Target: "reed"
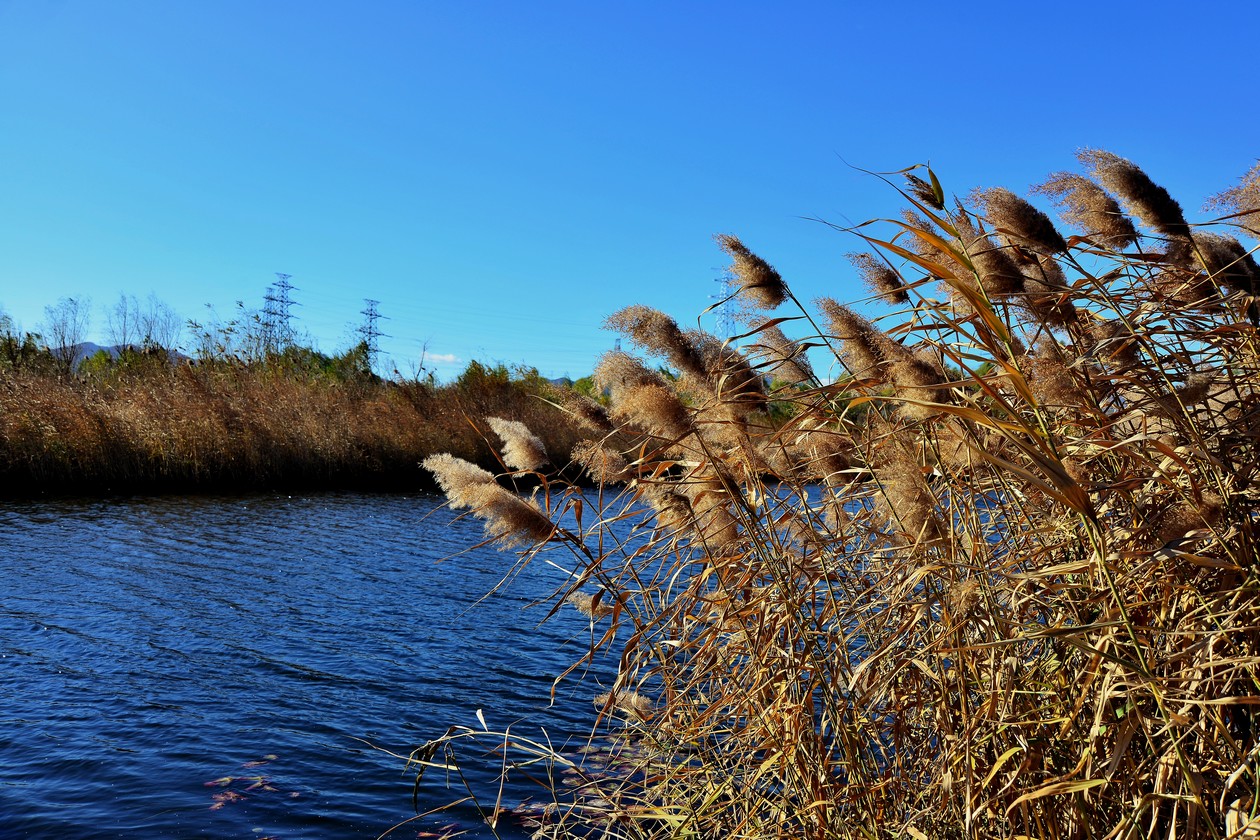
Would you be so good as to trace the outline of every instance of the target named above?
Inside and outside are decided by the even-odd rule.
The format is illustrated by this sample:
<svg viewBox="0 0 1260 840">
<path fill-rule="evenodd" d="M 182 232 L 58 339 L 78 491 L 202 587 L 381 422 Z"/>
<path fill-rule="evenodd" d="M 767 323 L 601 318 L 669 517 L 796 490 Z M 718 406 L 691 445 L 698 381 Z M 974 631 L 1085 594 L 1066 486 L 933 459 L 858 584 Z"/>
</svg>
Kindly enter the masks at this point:
<svg viewBox="0 0 1260 840">
<path fill-rule="evenodd" d="M 370 488 L 411 490 L 437 487 L 419 462 L 437 452 L 452 452 L 492 470 L 501 468 L 489 443 L 493 429 L 482 417 L 503 415 L 522 418 L 546 432 L 537 445 L 548 451 L 569 452 L 580 437 L 575 421 L 546 401 L 552 389 L 536 376 L 490 375 L 486 367 L 476 364 L 457 382 L 441 386 L 425 382 L 391 382 L 369 377 L 331 377 L 289 368 L 244 364 L 236 360 L 192 365 L 150 364 L 139 368 L 107 369 L 70 378 L 34 365 L 0 367 L 0 492 L 12 496 L 143 491 Z"/>
<path fill-rule="evenodd" d="M 537 837 L 1045 838 L 1260 837 L 1260 603 L 1256 535 L 1260 394 L 1254 250 L 1231 237 L 1253 218 L 1255 172 L 1219 201 L 1229 216 L 1191 224 L 1171 196 L 1132 162 L 1090 150 L 1084 174 L 1056 174 L 1044 191 L 1061 200 L 1069 226 L 1061 230 L 1024 199 L 995 188 L 976 193 L 977 207 L 947 201 L 934 173 L 907 184 L 908 215 L 852 229 L 864 242 L 857 263 L 874 289 L 901 308 L 876 320 L 829 300 L 817 318 L 766 263 L 734 237 L 723 237 L 751 310 L 778 307 L 750 325 L 746 367 L 769 372 L 803 343 L 816 346 L 814 360 L 766 393 L 727 385 L 733 364 L 701 364 L 712 338 L 686 333 L 645 307 L 613 319 L 647 353 L 664 354 L 685 374 L 675 382 L 619 355 L 603 366 L 613 405 L 577 453 L 602 491 L 594 493 L 540 470 L 535 498 L 555 527 L 532 522 L 521 564 L 542 556 L 571 570 L 571 585 L 558 592 L 596 627 L 587 661 L 611 651 L 620 671 L 594 700 L 608 744 L 601 767 L 515 736 L 457 727 L 416 755 L 422 766 L 447 767 L 460 740 L 503 738 L 500 748 L 567 773 L 573 785 L 554 784 L 554 804 L 531 816 Z M 842 374 L 818 377 L 823 351 Z M 821 324 L 789 340 L 778 327 Z M 785 401 L 794 410 L 772 421 L 767 407 Z"/>
</svg>

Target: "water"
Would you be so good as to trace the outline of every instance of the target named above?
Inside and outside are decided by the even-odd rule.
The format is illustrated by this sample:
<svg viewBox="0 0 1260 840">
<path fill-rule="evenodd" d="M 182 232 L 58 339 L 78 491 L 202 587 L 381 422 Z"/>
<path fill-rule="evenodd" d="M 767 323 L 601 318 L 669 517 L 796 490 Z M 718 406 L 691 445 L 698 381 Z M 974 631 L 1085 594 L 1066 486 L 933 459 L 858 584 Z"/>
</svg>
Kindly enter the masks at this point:
<svg viewBox="0 0 1260 840">
<path fill-rule="evenodd" d="M 541 563 L 530 566 L 499 593 L 475 605 L 504 575 L 513 558 L 489 548 L 460 553 L 482 537 L 476 521 L 457 520 L 435 498 L 323 493 L 299 498 L 268 496 L 0 503 L 0 838 L 375 838 L 412 815 L 412 778 L 400 760 L 370 745 L 406 754 L 455 723 L 478 727 L 475 711 L 482 708 L 487 724 L 535 735 L 543 724 L 555 740 L 585 736 L 593 719 L 594 684 L 563 683 L 549 708 L 552 678 L 584 651 L 591 640 L 587 621 L 568 607 L 539 628 L 547 607 L 528 607 L 563 581 L 563 575 Z M 442 816 L 408 823 L 387 836 L 412 839 L 450 824 L 489 837 L 471 805 Z M 494 761 L 464 749 L 470 781 L 478 794 L 494 801 Z M 462 795 L 441 788 L 442 774 L 430 771 L 421 790 L 422 808 Z M 522 784 L 509 792 L 508 805 L 543 792 Z M 498 828 L 504 838 L 528 835 L 510 818 Z"/>
</svg>

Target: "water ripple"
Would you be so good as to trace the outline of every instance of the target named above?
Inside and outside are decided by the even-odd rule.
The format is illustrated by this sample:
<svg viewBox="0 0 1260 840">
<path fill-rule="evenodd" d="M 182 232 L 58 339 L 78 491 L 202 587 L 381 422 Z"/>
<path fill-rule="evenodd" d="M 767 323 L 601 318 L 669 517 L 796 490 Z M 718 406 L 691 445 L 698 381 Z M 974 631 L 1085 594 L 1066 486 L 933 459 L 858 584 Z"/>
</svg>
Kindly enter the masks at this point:
<svg viewBox="0 0 1260 840">
<path fill-rule="evenodd" d="M 398 760 L 365 746 L 362 739 L 405 752 L 454 723 L 471 723 L 478 707 L 494 722 L 582 734 L 592 721 L 587 694 L 563 686 L 551 708 L 552 677 L 587 646 L 589 626 L 571 610 L 538 627 L 545 609 L 526 609 L 564 581 L 545 565 L 532 566 L 484 603 L 476 602 L 506 574 L 511 558 L 488 549 L 464 551 L 481 538 L 476 523 L 455 519 L 432 498 L 323 493 L 308 497 L 271 496 L 70 501 L 0 505 L 5 584 L 0 616 L 0 838 L 177 837 L 372 838 L 410 815 L 411 784 Z M 491 764 L 472 780 L 493 790 Z M 475 814 L 464 810 L 460 823 L 476 830 Z"/>
</svg>

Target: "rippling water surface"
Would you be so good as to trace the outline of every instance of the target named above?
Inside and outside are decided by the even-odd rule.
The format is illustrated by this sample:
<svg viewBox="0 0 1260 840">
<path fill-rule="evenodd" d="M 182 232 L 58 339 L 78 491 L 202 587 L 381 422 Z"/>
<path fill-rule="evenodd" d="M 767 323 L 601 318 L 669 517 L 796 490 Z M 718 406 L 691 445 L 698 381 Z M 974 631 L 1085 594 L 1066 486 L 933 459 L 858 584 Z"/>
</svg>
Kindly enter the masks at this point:
<svg viewBox="0 0 1260 840">
<path fill-rule="evenodd" d="M 475 521 L 456 520 L 432 497 L 333 494 L 302 497 L 162 498 L 0 504 L 0 838 L 375 838 L 412 815 L 412 778 L 397 759 L 363 742 L 405 754 L 454 723 L 475 726 L 478 708 L 492 727 L 517 722 L 523 732 L 545 725 L 553 738 L 580 737 L 591 724 L 593 686 L 564 683 L 549 708 L 551 681 L 589 642 L 589 624 L 570 609 L 539 626 L 547 608 L 529 605 L 563 581 L 561 574 L 541 563 L 530 566 L 501 592 L 475 605 L 502 577 L 513 558 L 490 549 L 460 553 L 482 536 Z M 411 839 L 453 822 L 477 836 L 489 836 L 470 807 L 438 819 L 407 823 L 387 836 Z M 493 800 L 493 765 L 473 762 L 470 782 Z M 444 792 L 426 779 L 421 805 L 437 804 Z M 519 826 L 499 824 L 502 837 L 527 836 Z M 511 805 L 533 792 L 524 787 L 511 792 Z"/>
</svg>

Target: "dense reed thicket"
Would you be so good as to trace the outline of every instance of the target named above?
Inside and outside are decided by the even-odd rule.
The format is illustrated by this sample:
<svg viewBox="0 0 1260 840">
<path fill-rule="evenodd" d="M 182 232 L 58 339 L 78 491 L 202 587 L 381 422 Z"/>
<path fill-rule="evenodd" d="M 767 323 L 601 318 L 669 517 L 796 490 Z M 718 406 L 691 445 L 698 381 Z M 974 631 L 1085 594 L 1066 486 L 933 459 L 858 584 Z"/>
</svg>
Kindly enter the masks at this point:
<svg viewBox="0 0 1260 840">
<path fill-rule="evenodd" d="M 570 447 L 577 438 L 577 427 L 544 399 L 551 391 L 537 376 L 513 377 L 506 370 L 473 364 L 457 382 L 442 386 L 424 382 L 387 382 L 371 376 L 328 376 L 275 365 L 218 361 L 199 365 L 173 364 L 160 357 L 148 363 L 112 368 L 84 364 L 75 378 L 36 364 L 0 366 L 0 491 L 9 496 L 126 491 L 365 488 L 411 490 L 433 484 L 418 462 L 438 451 L 453 451 L 493 469 L 497 463 L 486 441 L 493 436 L 484 416 L 507 415 L 524 418 L 545 430 L 551 447 Z"/>
<path fill-rule="evenodd" d="M 529 498 L 507 492 L 488 474 L 447 456 L 428 461 L 453 503 L 487 519 L 491 538 L 572 569 L 571 585 L 560 594 L 593 622 L 591 658 L 611 651 L 620 673 L 595 701 L 616 737 L 590 759 L 510 736 L 499 747 L 521 762 L 552 761 L 557 802 L 537 815 L 537 837 L 711 838 L 990 837 L 1091 838 L 1260 837 L 1260 683 L 1260 596 L 1256 535 L 1260 381 L 1254 249 L 1234 238 L 1260 230 L 1260 166 L 1216 200 L 1221 217 L 1191 224 L 1176 201 L 1132 162 L 1102 151 L 1083 152 L 1084 172 L 1056 174 L 1038 189 L 1062 210 L 1063 229 L 1027 200 L 999 187 L 974 191 L 966 202 L 950 199 L 930 169 L 905 171 L 905 214 L 850 229 L 868 246 L 852 262 L 889 309 L 876 322 L 829 298 L 805 308 L 775 270 L 734 237 L 722 236 L 749 311 L 743 352 L 642 305 L 619 311 L 609 324 L 679 375 L 670 380 L 628 353 L 604 356 L 595 375 L 612 405 L 568 401 L 591 432 L 573 455 L 601 486 L 597 494 L 552 479 L 537 457 L 508 457 L 513 470 L 537 471 L 543 486 Z M 457 727 L 415 756 L 443 768 L 460 740 L 494 741 L 492 733 Z M 791 406 L 786 422 L 769 422 L 771 401 Z M 817 375 L 818 361 L 837 364 L 843 375 Z"/>
</svg>

